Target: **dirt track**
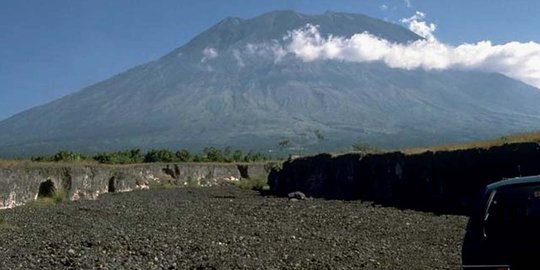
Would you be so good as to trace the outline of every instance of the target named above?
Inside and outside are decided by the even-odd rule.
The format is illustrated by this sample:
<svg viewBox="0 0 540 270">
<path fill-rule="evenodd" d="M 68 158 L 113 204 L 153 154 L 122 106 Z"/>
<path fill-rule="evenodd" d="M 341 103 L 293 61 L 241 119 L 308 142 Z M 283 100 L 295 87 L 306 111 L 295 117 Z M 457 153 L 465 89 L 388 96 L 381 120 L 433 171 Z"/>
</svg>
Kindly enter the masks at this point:
<svg viewBox="0 0 540 270">
<path fill-rule="evenodd" d="M 319 199 L 292 202 L 284 198 L 262 197 L 257 192 L 242 190 L 235 187 L 189 188 L 108 194 L 95 201 L 69 202 L 43 208 L 26 206 L 0 212 L 0 218 L 5 220 L 0 226 L 0 269 L 7 269 L 239 269 L 457 269 L 460 263 L 460 247 L 467 218 L 462 216 L 438 216 L 428 213 L 373 206 L 369 203 L 356 201 L 330 201 Z"/>
</svg>

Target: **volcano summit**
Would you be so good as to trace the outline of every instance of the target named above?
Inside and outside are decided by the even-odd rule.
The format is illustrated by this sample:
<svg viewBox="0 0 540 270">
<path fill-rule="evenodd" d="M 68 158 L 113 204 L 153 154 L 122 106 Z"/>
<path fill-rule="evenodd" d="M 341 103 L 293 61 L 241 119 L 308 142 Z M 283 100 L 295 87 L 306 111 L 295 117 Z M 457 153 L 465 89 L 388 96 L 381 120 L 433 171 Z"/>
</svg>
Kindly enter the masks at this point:
<svg viewBox="0 0 540 270">
<path fill-rule="evenodd" d="M 279 140 L 287 137 L 292 144 L 310 151 L 346 148 L 357 142 L 383 147 L 398 147 L 437 144 L 489 138 L 506 134 L 540 129 L 540 89 L 500 74 L 466 70 L 434 70 L 393 68 L 381 61 L 355 62 L 342 59 L 318 59 L 307 61 L 295 54 L 292 45 L 295 31 L 315 29 L 321 38 L 336 37 L 349 38 L 356 34 L 365 33 L 393 44 L 409 44 L 423 38 L 401 26 L 358 14 L 328 12 L 321 15 L 309 15 L 288 11 L 274 11 L 251 19 L 227 18 L 194 38 L 185 45 L 154 61 L 141 65 L 55 101 L 20 113 L 0 122 L 0 155 L 22 155 L 49 153 L 64 149 L 91 152 L 130 148 L 177 148 L 198 149 L 208 146 L 261 150 L 275 149 Z"/>
</svg>

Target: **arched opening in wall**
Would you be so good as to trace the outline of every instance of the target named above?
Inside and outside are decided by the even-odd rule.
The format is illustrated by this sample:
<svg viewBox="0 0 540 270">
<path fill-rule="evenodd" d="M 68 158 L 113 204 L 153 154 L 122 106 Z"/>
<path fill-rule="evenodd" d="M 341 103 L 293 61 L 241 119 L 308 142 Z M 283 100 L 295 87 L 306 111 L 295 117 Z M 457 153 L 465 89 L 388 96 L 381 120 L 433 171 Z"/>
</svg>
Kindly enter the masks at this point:
<svg viewBox="0 0 540 270">
<path fill-rule="evenodd" d="M 112 193 L 116 192 L 116 181 L 115 177 L 111 177 L 108 183 L 108 192 Z"/>
<path fill-rule="evenodd" d="M 250 178 L 248 172 L 248 165 L 237 165 L 237 168 L 240 174 L 241 178 L 245 179 L 249 179 Z"/>
<path fill-rule="evenodd" d="M 40 184 L 38 194 L 38 198 L 45 198 L 45 197 L 49 198 L 53 197 L 56 191 L 55 185 L 54 184 L 52 180 L 48 179 Z"/>
</svg>

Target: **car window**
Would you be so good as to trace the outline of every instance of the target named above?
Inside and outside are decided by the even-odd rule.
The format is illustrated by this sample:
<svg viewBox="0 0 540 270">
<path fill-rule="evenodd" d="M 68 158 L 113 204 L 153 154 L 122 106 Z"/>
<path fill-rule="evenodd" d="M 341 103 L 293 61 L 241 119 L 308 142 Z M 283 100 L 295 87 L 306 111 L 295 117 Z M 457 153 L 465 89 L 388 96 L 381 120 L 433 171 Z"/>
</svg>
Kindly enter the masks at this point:
<svg viewBox="0 0 540 270">
<path fill-rule="evenodd" d="M 487 239 L 502 241 L 529 241 L 538 238 L 538 230 L 540 223 L 540 185 L 526 185 L 528 186 L 506 187 L 500 188 L 494 195 L 487 208 L 484 220 L 484 235 Z"/>
</svg>

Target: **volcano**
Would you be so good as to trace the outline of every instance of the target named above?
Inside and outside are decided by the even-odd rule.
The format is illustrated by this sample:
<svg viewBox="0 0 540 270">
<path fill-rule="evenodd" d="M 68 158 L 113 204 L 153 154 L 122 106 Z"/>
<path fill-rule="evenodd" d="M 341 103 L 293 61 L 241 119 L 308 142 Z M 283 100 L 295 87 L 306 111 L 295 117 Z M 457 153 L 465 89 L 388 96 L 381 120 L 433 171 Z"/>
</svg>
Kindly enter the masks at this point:
<svg viewBox="0 0 540 270">
<path fill-rule="evenodd" d="M 0 122 L 0 156 L 14 156 L 50 153 L 61 150 L 88 152 L 110 151 L 131 148 L 165 148 L 199 150 L 205 146 L 226 147 L 262 151 L 277 150 L 279 140 L 288 139 L 292 146 L 311 152 L 345 149 L 356 143 L 388 148 L 453 143 L 489 138 L 506 134 L 540 129 L 540 90 L 500 74 L 471 71 L 442 70 L 436 71 L 395 69 L 378 62 L 360 63 L 331 60 L 304 61 L 283 50 L 290 32 L 308 25 L 316 25 L 323 36 L 349 37 L 357 33 L 366 32 L 394 43 L 409 43 L 422 38 L 404 27 L 363 15 L 331 12 L 318 15 L 308 15 L 290 11 L 274 11 L 250 19 L 226 18 L 180 47 L 156 60 L 136 67 L 47 104 L 29 109 Z"/>
</svg>

